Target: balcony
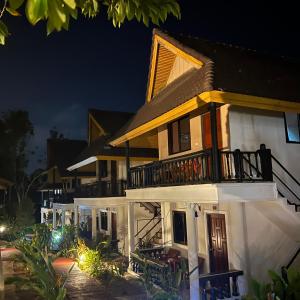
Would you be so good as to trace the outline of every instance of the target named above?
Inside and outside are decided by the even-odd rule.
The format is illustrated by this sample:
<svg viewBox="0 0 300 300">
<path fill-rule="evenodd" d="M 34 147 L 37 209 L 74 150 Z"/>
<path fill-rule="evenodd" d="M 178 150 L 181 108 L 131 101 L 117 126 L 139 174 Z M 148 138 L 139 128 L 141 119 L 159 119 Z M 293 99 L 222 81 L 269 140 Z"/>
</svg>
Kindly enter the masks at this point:
<svg viewBox="0 0 300 300">
<path fill-rule="evenodd" d="M 232 151 L 218 151 L 218 157 L 214 157 L 211 149 L 183 156 L 151 163 L 144 165 L 135 167 L 130 169 L 129 186 L 130 189 L 135 189 L 149 187 L 199 184 L 217 182 L 255 182 L 272 181 L 272 172 L 271 151 L 262 145 L 260 149 L 256 151 L 242 151 L 238 150 Z M 218 172 L 216 172 L 216 164 Z"/>
<path fill-rule="evenodd" d="M 110 181 L 101 181 L 90 184 L 81 185 L 81 186 L 76 188 L 75 192 L 74 197 L 79 198 L 91 198 L 106 197 L 110 197 L 125 196 L 125 191 L 127 184 L 125 180 L 119 180 L 114 182 Z"/>
<path fill-rule="evenodd" d="M 177 260 L 171 259 L 166 260 L 166 249 L 162 247 L 160 248 L 156 248 L 138 251 L 137 253 L 131 253 L 131 260 L 130 262 L 132 271 L 141 276 L 145 276 L 144 272 L 151 283 L 156 285 L 168 292 L 173 291 L 180 292 L 177 290 L 188 286 L 189 276 L 188 267 L 187 269 L 188 261 L 186 258 L 181 257 Z M 235 298 L 239 299 L 238 277 L 243 276 L 243 271 L 239 270 L 229 270 L 219 273 L 200 273 L 199 278 L 199 293 L 202 299 L 231 299 Z M 202 266 L 201 264 L 197 267 L 202 271 Z"/>
<path fill-rule="evenodd" d="M 49 197 L 43 199 L 42 207 L 47 208 L 52 208 L 53 204 L 53 203 L 57 203 L 68 204 L 73 203 L 74 193 L 70 193 L 64 192 L 61 194 L 53 194 L 49 195 Z"/>
</svg>

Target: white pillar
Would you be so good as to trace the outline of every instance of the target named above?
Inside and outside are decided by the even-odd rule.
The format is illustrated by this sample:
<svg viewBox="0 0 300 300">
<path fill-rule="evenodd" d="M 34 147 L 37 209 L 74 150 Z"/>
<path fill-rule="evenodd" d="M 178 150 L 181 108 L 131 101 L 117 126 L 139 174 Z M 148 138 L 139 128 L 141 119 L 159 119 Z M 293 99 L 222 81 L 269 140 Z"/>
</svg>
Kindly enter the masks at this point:
<svg viewBox="0 0 300 300">
<path fill-rule="evenodd" d="M 96 208 L 92 208 L 92 239 L 96 239 L 97 237 L 97 212 Z"/>
<path fill-rule="evenodd" d="M 80 225 L 78 223 L 78 206 L 76 205 L 74 205 L 74 225 L 76 226 Z"/>
<path fill-rule="evenodd" d="M 195 217 L 195 213 L 194 204 L 187 204 L 186 216 L 187 228 L 188 255 L 188 264 L 190 276 L 189 278 L 190 284 L 190 300 L 200 300 L 199 281 L 198 257 L 198 249 L 197 245 L 198 241 L 196 228 L 197 220 Z"/>
<path fill-rule="evenodd" d="M 166 219 L 165 212 L 165 203 L 163 202 L 161 202 L 161 215 L 162 221 L 161 219 L 162 235 L 162 244 L 165 246 L 166 239 L 165 234 L 166 234 L 166 230 L 165 217 Z"/>
<path fill-rule="evenodd" d="M 134 203 L 128 203 L 128 248 L 129 262 L 130 260 L 130 256 L 131 252 L 134 252 L 135 245 L 134 228 Z"/>
<path fill-rule="evenodd" d="M 56 215 L 57 209 L 55 208 L 53 208 L 53 229 L 56 229 L 57 224 Z"/>
<path fill-rule="evenodd" d="M 61 220 L 61 224 L 62 226 L 66 224 L 66 212 L 63 208 L 62 211 Z"/>
<path fill-rule="evenodd" d="M 41 208 L 41 224 L 44 223 L 44 210 L 45 209 Z"/>
</svg>

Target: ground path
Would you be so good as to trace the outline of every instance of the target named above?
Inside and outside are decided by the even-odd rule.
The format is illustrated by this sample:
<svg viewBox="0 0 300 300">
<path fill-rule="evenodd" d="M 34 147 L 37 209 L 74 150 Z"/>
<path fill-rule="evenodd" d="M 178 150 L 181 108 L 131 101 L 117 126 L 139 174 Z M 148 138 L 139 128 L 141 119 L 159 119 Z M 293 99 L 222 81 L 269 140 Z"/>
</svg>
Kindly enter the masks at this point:
<svg viewBox="0 0 300 300">
<path fill-rule="evenodd" d="M 77 265 L 75 265 L 70 274 L 66 284 L 67 292 L 67 300 L 93 300 L 91 299 L 100 300 L 142 300 L 146 299 L 145 291 L 141 283 L 131 276 L 127 275 L 123 278 L 113 281 L 107 289 L 100 281 L 90 277 L 79 269 Z M 5 285 L 5 293 L 0 294 L 0 300 L 33 300 L 37 299 L 31 292 L 25 291 L 16 291 L 14 287 Z M 2 249 L 2 255 L 4 268 L 4 272 L 6 277 L 14 275 L 17 275 L 17 271 L 13 269 L 12 264 L 7 261 L 14 255 L 16 254 L 16 250 L 11 248 L 12 249 Z M 73 264 L 72 260 L 64 258 L 57 259 L 54 264 L 55 269 L 60 273 L 67 273 Z"/>
</svg>

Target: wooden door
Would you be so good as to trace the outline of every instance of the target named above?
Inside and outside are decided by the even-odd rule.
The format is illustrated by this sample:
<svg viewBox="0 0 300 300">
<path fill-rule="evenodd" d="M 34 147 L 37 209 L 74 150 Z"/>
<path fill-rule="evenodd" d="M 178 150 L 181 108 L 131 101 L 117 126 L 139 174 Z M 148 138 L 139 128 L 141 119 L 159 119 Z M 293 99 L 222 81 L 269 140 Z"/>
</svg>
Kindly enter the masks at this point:
<svg viewBox="0 0 300 300">
<path fill-rule="evenodd" d="M 228 262 L 227 241 L 226 229 L 225 218 L 225 214 L 208 214 L 207 217 L 209 248 L 210 272 L 219 272 L 228 271 Z"/>
<path fill-rule="evenodd" d="M 210 113 L 205 113 L 207 114 L 202 115 L 202 133 L 203 149 L 208 149 L 212 148 L 211 132 Z M 221 122 L 220 109 L 217 109 L 217 130 L 218 144 L 218 148 L 221 149 L 222 147 L 222 141 Z"/>
</svg>

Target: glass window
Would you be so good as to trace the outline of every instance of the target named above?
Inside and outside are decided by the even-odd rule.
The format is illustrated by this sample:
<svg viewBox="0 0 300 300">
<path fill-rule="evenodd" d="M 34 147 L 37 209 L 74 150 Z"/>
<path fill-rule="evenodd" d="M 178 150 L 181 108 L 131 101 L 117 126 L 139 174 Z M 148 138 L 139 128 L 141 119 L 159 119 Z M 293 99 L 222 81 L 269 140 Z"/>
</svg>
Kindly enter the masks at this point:
<svg viewBox="0 0 300 300">
<path fill-rule="evenodd" d="M 168 125 L 169 137 L 169 152 L 170 154 L 174 154 L 180 152 L 186 151 L 191 149 L 190 128 L 190 121 L 188 116 L 181 119 L 171 123 Z"/>
<path fill-rule="evenodd" d="M 300 121 L 299 114 L 295 113 L 285 113 L 285 122 L 286 134 L 286 138 L 287 142 L 292 143 L 300 143 Z"/>
<path fill-rule="evenodd" d="M 181 211 L 173 211 L 173 232 L 174 242 L 180 244 L 187 245 L 187 238 L 186 219 L 186 213 Z"/>
<path fill-rule="evenodd" d="M 107 212 L 103 212 L 102 210 L 101 215 L 101 229 L 107 231 L 108 229 L 108 221 Z"/>
</svg>

